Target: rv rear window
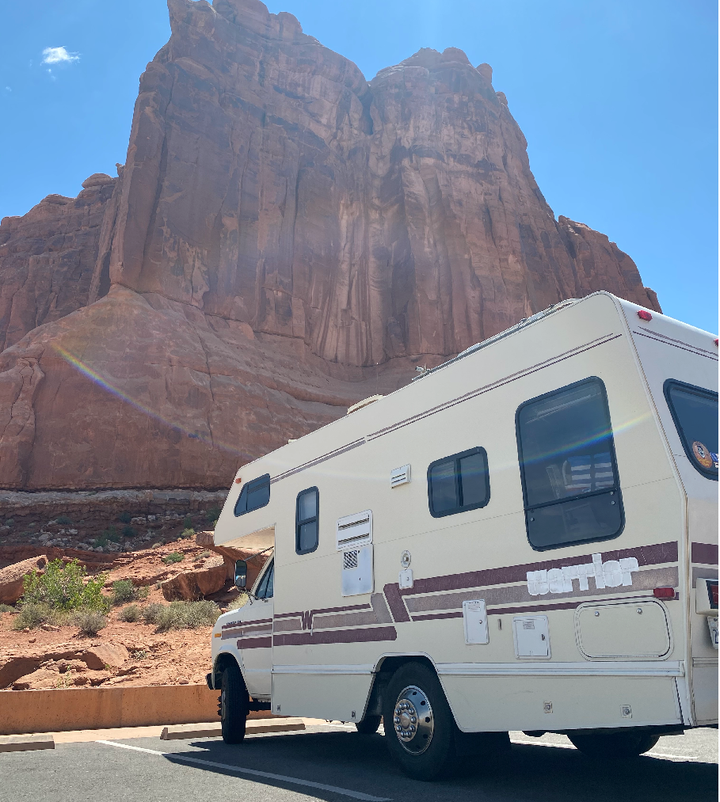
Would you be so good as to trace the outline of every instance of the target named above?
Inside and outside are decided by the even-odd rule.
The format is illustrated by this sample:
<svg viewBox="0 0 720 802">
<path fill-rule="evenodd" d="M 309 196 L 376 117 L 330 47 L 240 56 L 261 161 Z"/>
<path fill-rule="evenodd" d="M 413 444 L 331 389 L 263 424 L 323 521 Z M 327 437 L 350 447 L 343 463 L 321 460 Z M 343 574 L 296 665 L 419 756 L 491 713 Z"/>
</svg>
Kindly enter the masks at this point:
<svg viewBox="0 0 720 802">
<path fill-rule="evenodd" d="M 623 529 L 624 517 L 607 396 L 603 382 L 597 378 L 591 378 L 526 402 L 520 406 L 516 414 L 517 436 L 528 540 L 536 551 L 617 537 Z"/>
<path fill-rule="evenodd" d="M 478 447 L 432 462 L 428 469 L 428 496 L 430 512 L 433 517 L 441 517 L 484 507 L 489 502 L 490 492 L 486 450 Z"/>
<path fill-rule="evenodd" d="M 296 554 L 304 554 L 317 550 L 319 539 L 319 492 L 317 486 L 305 490 L 298 494 L 296 504 Z"/>
<path fill-rule="evenodd" d="M 262 476 L 246 483 L 243 487 L 234 508 L 234 512 L 235 516 L 239 516 L 265 506 L 269 503 L 270 495 L 270 475 L 266 474 Z"/>
<path fill-rule="evenodd" d="M 685 452 L 691 464 L 702 474 L 711 479 L 718 480 L 718 394 L 705 389 L 674 380 L 667 380 L 664 385 L 664 393 Z"/>
</svg>

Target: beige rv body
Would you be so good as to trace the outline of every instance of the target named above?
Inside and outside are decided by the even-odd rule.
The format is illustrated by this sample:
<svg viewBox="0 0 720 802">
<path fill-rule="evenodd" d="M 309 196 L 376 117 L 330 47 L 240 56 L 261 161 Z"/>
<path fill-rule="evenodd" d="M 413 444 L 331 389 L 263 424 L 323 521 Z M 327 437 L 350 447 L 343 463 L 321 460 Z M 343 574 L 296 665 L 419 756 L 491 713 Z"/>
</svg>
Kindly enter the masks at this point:
<svg viewBox="0 0 720 802">
<path fill-rule="evenodd" d="M 359 722 L 376 702 L 373 690 L 384 665 L 419 656 L 434 667 L 461 732 L 700 726 L 717 722 L 717 657 L 708 622 L 717 616 L 696 593 L 703 579 L 717 578 L 717 483 L 699 473 L 686 455 L 662 391 L 667 378 L 717 391 L 717 347 L 711 335 L 655 313 L 649 322 L 637 317 L 641 308 L 603 292 L 581 300 L 566 302 L 430 372 L 408 386 L 239 469 L 215 530 L 215 544 L 274 546 L 274 595 L 221 616 L 213 636 L 213 661 L 227 654 L 237 660 L 252 698 L 271 701 L 273 713 Z M 537 551 L 527 537 L 515 415 L 524 402 L 589 378 L 598 377 L 606 389 L 624 510 L 624 528 L 616 538 Z M 486 451 L 491 495 L 484 507 L 439 518 L 429 514 L 427 471 L 431 462 L 478 446 Z M 363 577 L 365 593 L 343 596 L 344 548 L 338 546 L 338 521 L 371 511 L 370 574 Z M 319 545 L 312 553 L 296 554 L 296 498 L 301 491 L 315 486 L 319 493 Z M 267 473 L 272 478 L 268 505 L 236 518 L 233 508 L 244 484 Z M 655 598 L 655 588 L 675 588 L 675 599 Z"/>
</svg>

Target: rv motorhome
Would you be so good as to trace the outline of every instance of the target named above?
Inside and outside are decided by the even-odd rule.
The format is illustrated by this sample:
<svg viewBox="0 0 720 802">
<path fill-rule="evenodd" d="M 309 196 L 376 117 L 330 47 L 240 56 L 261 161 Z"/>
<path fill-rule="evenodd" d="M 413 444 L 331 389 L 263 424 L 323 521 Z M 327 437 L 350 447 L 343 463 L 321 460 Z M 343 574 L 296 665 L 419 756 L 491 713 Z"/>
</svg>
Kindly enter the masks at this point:
<svg viewBox="0 0 720 802">
<path fill-rule="evenodd" d="M 649 750 L 660 735 L 717 723 L 717 489 L 718 485 L 717 340 L 712 335 L 601 292 L 561 303 L 423 373 L 409 385 L 239 469 L 216 527 L 214 543 L 270 553 L 244 606 L 220 616 L 213 632 L 209 687 L 219 689 L 224 740 L 242 741 L 248 709 L 356 723 L 360 733 L 374 732 L 382 720 L 390 751 L 410 776 L 428 780 L 450 769 L 476 733 L 495 733 L 501 741 L 509 730 L 565 733 L 579 749 L 595 755 L 627 757 Z M 244 587 L 246 563 L 238 562 L 237 584 Z"/>
</svg>

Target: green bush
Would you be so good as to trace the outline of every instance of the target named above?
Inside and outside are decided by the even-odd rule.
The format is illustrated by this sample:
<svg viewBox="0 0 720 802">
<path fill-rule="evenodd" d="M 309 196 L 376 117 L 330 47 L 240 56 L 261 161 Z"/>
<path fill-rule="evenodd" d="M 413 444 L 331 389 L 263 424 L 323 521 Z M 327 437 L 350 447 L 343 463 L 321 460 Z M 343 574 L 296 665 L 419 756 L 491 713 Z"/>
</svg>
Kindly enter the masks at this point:
<svg viewBox="0 0 720 802">
<path fill-rule="evenodd" d="M 95 635 L 107 625 L 107 619 L 103 613 L 96 609 L 83 609 L 77 611 L 72 617 L 73 623 L 79 626 L 81 632 L 86 635 L 91 636 Z"/>
<path fill-rule="evenodd" d="M 117 516 L 117 520 L 122 523 L 126 524 L 130 523 L 132 519 L 132 515 L 127 511 L 123 511 Z"/>
<path fill-rule="evenodd" d="M 108 608 L 108 601 L 101 592 L 107 578 L 103 573 L 93 578 L 86 578 L 86 568 L 75 559 L 65 565 L 62 560 L 58 559 L 48 563 L 43 574 L 34 573 L 24 576 L 24 592 L 20 602 L 23 608 L 28 604 L 44 605 L 54 611 L 67 611 L 83 608 L 105 612 Z"/>
<path fill-rule="evenodd" d="M 13 518 L 9 518 L 5 520 L 5 525 L 11 527 L 13 526 L 15 522 Z"/>
<path fill-rule="evenodd" d="M 112 587 L 113 591 L 112 600 L 112 605 L 121 605 L 135 600 L 136 596 L 136 590 L 131 580 L 118 580 L 113 583 Z"/>
<path fill-rule="evenodd" d="M 121 539 L 121 535 L 119 534 L 114 526 L 111 526 L 102 532 L 101 536 L 94 541 L 94 545 L 97 546 L 103 547 L 107 546 L 109 542 L 118 543 Z"/>
<path fill-rule="evenodd" d="M 177 552 L 171 552 L 161 559 L 166 564 L 171 564 L 180 562 L 186 558 L 184 554 Z"/>
<path fill-rule="evenodd" d="M 55 624 L 59 623 L 60 614 L 46 604 L 40 604 L 31 602 L 23 605 L 20 609 L 19 614 L 15 616 L 12 627 L 15 630 L 33 629 L 45 623 Z"/>
<path fill-rule="evenodd" d="M 213 526 L 217 521 L 221 512 L 221 508 L 217 507 L 213 507 L 206 511 L 205 516 L 206 521 Z"/>
<path fill-rule="evenodd" d="M 128 525 L 123 528 L 122 532 L 122 536 L 126 538 L 133 538 L 137 536 L 138 532 L 134 527 Z"/>
<path fill-rule="evenodd" d="M 196 628 L 204 626 L 212 626 L 220 615 L 220 611 L 216 604 L 210 601 L 185 602 L 177 601 L 162 607 L 157 617 L 157 629 L 162 632 L 173 629 Z"/>
<path fill-rule="evenodd" d="M 160 615 L 165 606 L 159 603 L 151 603 L 143 610 L 142 615 L 143 621 L 148 624 L 157 624 Z"/>
<path fill-rule="evenodd" d="M 195 530 L 192 528 L 187 528 L 182 531 L 178 536 L 178 540 L 190 539 L 195 536 Z"/>
<path fill-rule="evenodd" d="M 136 604 L 131 604 L 122 610 L 119 615 L 120 620 L 125 622 L 134 623 L 140 620 L 142 613 L 140 607 Z"/>
<path fill-rule="evenodd" d="M 15 612 L 15 608 L 12 606 L 4 604 L 0 604 L 0 614 L 6 613 L 9 612 Z"/>
<path fill-rule="evenodd" d="M 64 515 L 60 515 L 55 519 L 57 524 L 64 526 L 73 526 L 73 521 L 68 516 L 63 514 Z"/>
<path fill-rule="evenodd" d="M 183 525 L 184 529 L 192 528 L 193 526 L 193 521 L 191 516 L 187 515 L 184 519 L 183 521 Z"/>
</svg>

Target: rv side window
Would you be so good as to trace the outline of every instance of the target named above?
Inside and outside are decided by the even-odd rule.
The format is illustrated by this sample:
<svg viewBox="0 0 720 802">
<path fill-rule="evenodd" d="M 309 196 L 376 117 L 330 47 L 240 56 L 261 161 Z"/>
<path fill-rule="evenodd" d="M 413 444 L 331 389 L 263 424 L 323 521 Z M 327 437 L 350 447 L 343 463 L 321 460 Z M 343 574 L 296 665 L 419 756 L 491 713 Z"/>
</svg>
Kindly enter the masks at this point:
<svg viewBox="0 0 720 802">
<path fill-rule="evenodd" d="M 304 554 L 316 551 L 318 544 L 318 538 L 319 492 L 317 487 L 313 487 L 298 493 L 296 505 L 296 554 Z"/>
<path fill-rule="evenodd" d="M 685 452 L 691 464 L 702 474 L 711 479 L 718 480 L 718 394 L 710 391 L 674 380 L 667 380 L 664 385 L 664 393 Z"/>
<path fill-rule="evenodd" d="M 266 598 L 272 598 L 274 590 L 274 560 L 273 560 L 263 576 L 257 590 L 256 597 L 261 599 Z"/>
<path fill-rule="evenodd" d="M 490 492 L 486 450 L 479 447 L 432 462 L 428 469 L 428 496 L 430 512 L 433 517 L 441 517 L 484 507 L 489 501 Z"/>
<path fill-rule="evenodd" d="M 269 503 L 270 495 L 270 475 L 266 474 L 245 484 L 242 489 L 234 508 L 234 512 L 235 516 L 239 516 L 265 506 Z"/>
<path fill-rule="evenodd" d="M 517 436 L 528 538 L 534 549 L 541 550 L 585 542 L 609 539 L 619 535 L 625 523 L 608 405 L 604 384 L 599 378 L 591 378 L 527 402 L 520 406 L 516 415 Z"/>
</svg>

